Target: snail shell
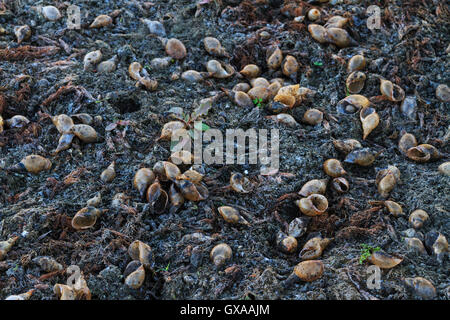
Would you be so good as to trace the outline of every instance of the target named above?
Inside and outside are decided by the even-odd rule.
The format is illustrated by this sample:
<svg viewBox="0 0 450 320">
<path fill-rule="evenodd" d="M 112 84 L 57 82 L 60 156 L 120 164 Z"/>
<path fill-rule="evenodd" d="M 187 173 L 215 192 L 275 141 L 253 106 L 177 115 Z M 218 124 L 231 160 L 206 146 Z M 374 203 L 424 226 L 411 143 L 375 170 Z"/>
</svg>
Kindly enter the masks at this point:
<svg viewBox="0 0 450 320">
<path fill-rule="evenodd" d="M 282 85 L 277 81 L 273 82 L 267 87 L 267 89 L 269 93 L 269 98 L 274 98 L 276 96 Z"/>
<path fill-rule="evenodd" d="M 334 16 L 328 19 L 326 24 L 324 25 L 326 29 L 327 28 L 343 28 L 346 24 L 348 22 L 348 18 L 345 18 L 341 16 L 337 15 L 338 16 Z"/>
<path fill-rule="evenodd" d="M 349 183 L 346 178 L 340 177 L 336 177 L 338 178 L 334 178 L 331 183 L 332 188 L 337 192 L 341 194 L 344 193 L 348 192 L 349 188 Z"/>
<path fill-rule="evenodd" d="M 421 240 L 417 238 L 411 238 L 405 237 L 404 240 L 408 248 L 414 251 L 422 254 L 426 254 L 426 250 Z"/>
<path fill-rule="evenodd" d="M 294 274 L 299 278 L 304 281 L 309 282 L 319 279 L 323 274 L 324 270 L 324 266 L 322 261 L 318 260 L 309 260 L 301 262 L 294 267 Z"/>
<path fill-rule="evenodd" d="M 425 235 L 425 245 L 429 251 L 436 255 L 439 261 L 443 263 L 444 257 L 444 255 L 449 251 L 448 248 L 448 242 L 445 236 L 442 234 L 436 231 L 432 230 Z"/>
<path fill-rule="evenodd" d="M 245 92 L 246 92 L 252 87 L 247 83 L 237 83 L 233 88 L 232 90 L 236 92 L 240 91 Z"/>
<path fill-rule="evenodd" d="M 447 103 L 445 102 L 450 102 L 450 88 L 445 84 L 441 84 L 437 86 L 435 93 L 436 97 L 441 101 Z"/>
<path fill-rule="evenodd" d="M 250 79 L 255 78 L 259 76 L 261 72 L 259 67 L 258 66 L 253 64 L 248 64 L 250 65 L 246 65 L 240 72 L 240 74 L 244 75 L 245 77 Z"/>
<path fill-rule="evenodd" d="M 401 205 L 396 202 L 387 200 L 388 201 L 384 201 L 384 204 L 389 213 L 393 215 L 394 217 L 398 217 L 404 215 Z"/>
<path fill-rule="evenodd" d="M 375 251 L 377 252 L 373 252 L 371 256 L 369 256 L 367 260 L 371 263 L 383 269 L 389 269 L 394 267 L 403 261 L 403 259 L 402 258 L 398 258 L 386 253 L 383 251 Z"/>
<path fill-rule="evenodd" d="M 56 127 L 59 133 L 63 134 L 65 133 L 69 133 L 71 128 L 74 126 L 74 122 L 73 122 L 72 118 L 64 114 L 60 114 L 51 118 L 53 123 Z"/>
<path fill-rule="evenodd" d="M 406 285 L 407 286 L 411 289 L 413 290 L 414 294 L 422 298 L 423 299 L 432 299 L 436 297 L 436 290 L 432 283 L 428 280 L 424 278 L 420 277 L 416 277 L 414 278 L 405 278 L 404 281 Z"/>
<path fill-rule="evenodd" d="M 417 146 L 417 141 L 414 135 L 409 133 L 405 133 L 400 139 L 398 144 L 399 150 L 405 154 L 406 154 L 409 149 Z"/>
<path fill-rule="evenodd" d="M 194 158 L 191 152 L 190 152 L 186 150 L 179 150 L 181 151 L 177 151 L 173 152 L 169 158 L 169 161 L 175 164 L 175 165 L 190 164 L 191 164 Z"/>
<path fill-rule="evenodd" d="M 115 71 L 117 62 L 117 56 L 115 55 L 110 59 L 102 62 L 98 65 L 97 70 L 98 73 L 109 73 Z"/>
<path fill-rule="evenodd" d="M 352 114 L 363 108 L 370 106 L 370 102 L 367 98 L 363 96 L 358 94 L 353 94 L 355 95 L 350 95 L 343 99 L 339 101 L 336 107 L 337 107 L 337 111 L 342 114 Z"/>
<path fill-rule="evenodd" d="M 355 42 L 350 36 L 346 30 L 340 28 L 330 27 L 326 29 L 324 37 L 326 41 L 335 45 L 339 47 L 340 48 L 344 48 L 355 44 Z"/>
<path fill-rule="evenodd" d="M 410 214 L 409 219 L 408 219 L 410 224 L 416 229 L 421 228 L 427 220 L 428 220 L 429 216 L 427 212 L 421 209 L 417 209 Z"/>
<path fill-rule="evenodd" d="M 205 175 L 191 168 L 178 177 L 177 180 L 184 180 L 182 179 L 188 180 L 195 184 L 199 184 L 202 180 L 204 176 Z"/>
<path fill-rule="evenodd" d="M 251 184 L 248 178 L 244 176 L 240 173 L 236 173 L 231 175 L 230 180 L 230 185 L 233 190 L 239 193 L 249 193 L 250 191 Z"/>
<path fill-rule="evenodd" d="M 250 79 L 250 83 L 252 87 L 261 87 L 268 88 L 270 84 L 268 80 L 262 77 L 257 77 L 259 78 Z"/>
<path fill-rule="evenodd" d="M 379 115 L 378 114 L 375 110 L 375 109 L 369 107 L 365 107 L 361 109 L 360 114 L 360 118 L 362 126 L 363 132 L 363 140 L 365 140 L 370 133 L 377 127 L 380 121 Z"/>
<path fill-rule="evenodd" d="M 159 161 L 154 165 L 153 170 L 154 172 L 157 176 L 159 180 L 164 181 L 170 180 L 175 181 L 181 174 L 181 172 L 179 168 L 174 164 L 170 162 L 166 161 Z"/>
<path fill-rule="evenodd" d="M 83 208 L 76 213 L 72 220 L 72 227 L 77 230 L 82 230 L 90 228 L 94 226 L 97 220 L 101 213 L 101 212 L 98 208 L 88 206 Z"/>
<path fill-rule="evenodd" d="M 274 102 L 278 102 L 286 106 L 286 108 L 291 108 L 295 105 L 296 101 L 295 97 L 291 95 L 285 94 L 277 94 L 274 98 Z"/>
<path fill-rule="evenodd" d="M 288 230 L 288 234 L 293 237 L 298 238 L 305 234 L 307 230 L 307 227 L 308 223 L 307 219 L 301 218 L 295 218 L 289 223 Z"/>
<path fill-rule="evenodd" d="M 223 219 L 227 222 L 231 224 L 238 224 L 249 225 L 249 224 L 240 214 L 238 210 L 232 207 L 228 206 L 222 206 L 218 208 L 218 210 Z"/>
<path fill-rule="evenodd" d="M 138 62 L 132 62 L 129 66 L 128 71 L 131 78 L 135 80 L 139 81 L 142 77 L 140 73 L 142 69 L 142 65 Z"/>
<path fill-rule="evenodd" d="M 100 177 L 103 182 L 108 183 L 112 181 L 115 177 L 116 176 L 115 167 L 115 163 L 114 161 L 101 173 Z"/>
<path fill-rule="evenodd" d="M 180 192 L 176 189 L 174 184 L 172 184 L 169 190 L 169 198 L 170 202 L 174 209 L 174 210 L 180 207 L 184 202 L 184 198 Z"/>
<path fill-rule="evenodd" d="M 159 139 L 164 140 L 170 140 L 174 132 L 180 129 L 184 129 L 186 127 L 185 123 L 184 123 L 180 121 L 170 121 L 163 126 Z"/>
<path fill-rule="evenodd" d="M 37 257 L 32 260 L 32 261 L 40 266 L 41 270 L 45 271 L 46 272 L 52 272 L 62 270 L 64 269 L 62 265 L 55 260 L 54 258 L 46 256 L 42 256 L 44 257 Z"/>
<path fill-rule="evenodd" d="M 440 165 L 439 164 L 438 171 L 442 174 L 448 176 L 450 176 L 450 162 L 445 162 Z"/>
<path fill-rule="evenodd" d="M 153 69 L 157 70 L 161 70 L 169 66 L 172 60 L 172 58 L 170 57 L 164 57 L 162 58 L 155 58 L 150 61 L 150 65 Z"/>
<path fill-rule="evenodd" d="M 18 236 L 14 236 L 16 237 L 12 237 L 5 241 L 0 241 L 0 261 L 1 261 L 5 258 L 7 253 L 11 250 L 12 247 L 16 242 L 19 238 Z"/>
<path fill-rule="evenodd" d="M 307 197 L 312 194 L 324 194 L 326 190 L 327 183 L 328 179 L 314 179 L 305 183 L 302 187 L 298 194 L 302 196 Z"/>
<path fill-rule="evenodd" d="M 279 48 L 279 47 L 276 46 L 274 47 L 269 48 L 267 56 L 268 56 L 266 61 L 269 68 L 273 70 L 277 70 L 281 65 L 283 58 L 282 52 Z"/>
<path fill-rule="evenodd" d="M 42 14 L 47 20 L 51 21 L 55 21 L 61 18 L 62 16 L 60 12 L 56 7 L 52 6 L 44 6 L 42 9 Z"/>
<path fill-rule="evenodd" d="M 323 122 L 323 112 L 317 109 L 313 108 L 312 108 L 310 109 L 309 109 L 304 113 L 303 120 L 305 122 L 308 124 L 313 125 L 317 125 Z"/>
<path fill-rule="evenodd" d="M 157 180 L 149 186 L 146 193 L 146 198 L 148 202 L 155 212 L 159 214 L 163 212 L 167 206 L 168 202 L 168 196 L 166 192 L 162 188 L 158 180 Z"/>
<path fill-rule="evenodd" d="M 205 200 L 208 196 L 208 192 L 207 188 L 200 184 L 195 184 L 188 180 L 177 180 L 175 183 L 181 192 L 183 196 L 186 200 L 193 201 L 195 202 Z"/>
<path fill-rule="evenodd" d="M 141 21 L 146 25 L 148 29 L 151 34 L 154 34 L 160 37 L 164 37 L 166 36 L 166 32 L 164 26 L 161 22 L 157 21 L 153 21 L 148 19 L 142 19 Z"/>
<path fill-rule="evenodd" d="M 232 76 L 234 74 L 234 70 L 231 66 L 227 64 L 223 64 L 216 60 L 209 60 L 206 66 L 207 70 L 207 71 L 211 73 L 213 77 L 220 79 L 228 78 Z"/>
<path fill-rule="evenodd" d="M 289 77 L 294 80 L 296 79 L 298 70 L 299 70 L 299 65 L 295 57 L 291 56 L 292 55 L 287 55 L 284 60 L 283 63 L 282 68 L 282 72 L 285 76 Z"/>
<path fill-rule="evenodd" d="M 395 186 L 397 181 L 393 173 L 391 172 L 382 172 L 385 170 L 383 170 L 379 172 L 379 177 L 377 177 L 377 181 L 378 191 L 382 197 L 386 198 L 393 189 Z"/>
<path fill-rule="evenodd" d="M 186 57 L 187 53 L 186 49 L 184 45 L 180 40 L 174 38 L 170 38 L 167 42 L 165 46 L 165 50 L 168 55 L 175 59 L 180 60 L 184 59 Z"/>
<path fill-rule="evenodd" d="M 93 51 L 86 54 L 83 60 L 84 68 L 85 71 L 89 69 L 94 65 L 98 64 L 101 60 L 102 58 L 102 54 L 100 50 L 95 50 L 97 51 Z"/>
<path fill-rule="evenodd" d="M 83 142 L 86 143 L 93 143 L 98 141 L 98 138 L 97 133 L 94 128 L 88 125 L 82 124 L 75 124 L 68 132 L 73 134 Z"/>
<path fill-rule="evenodd" d="M 308 216 L 316 216 L 322 214 L 327 210 L 328 206 L 328 202 L 325 196 L 318 194 L 312 194 L 307 197 L 296 201 L 296 203 L 302 213 Z"/>
<path fill-rule="evenodd" d="M 248 96 L 253 100 L 258 99 L 258 100 L 260 99 L 264 102 L 266 102 L 267 101 L 269 96 L 269 92 L 266 88 L 262 87 L 254 87 L 247 92 Z"/>
<path fill-rule="evenodd" d="M 16 295 L 11 295 L 4 299 L 7 300 L 29 300 L 33 293 L 34 293 L 35 289 L 32 289 L 24 293 Z"/>
<path fill-rule="evenodd" d="M 133 289 L 137 289 L 141 287 L 143 284 L 145 280 L 145 270 L 143 265 L 140 265 L 136 270 L 132 272 L 127 276 L 125 280 L 125 284 L 129 287 Z"/>
<path fill-rule="evenodd" d="M 407 150 L 406 154 L 408 158 L 416 162 L 421 163 L 436 160 L 441 158 L 441 155 L 439 151 L 433 146 L 429 144 L 421 144 L 419 145 L 411 148 Z"/>
<path fill-rule="evenodd" d="M 277 236 L 277 240 L 276 243 L 278 248 L 283 252 L 289 254 L 294 253 L 297 249 L 298 243 L 295 237 L 291 236 L 287 236 L 287 235 L 281 232 L 279 232 Z"/>
<path fill-rule="evenodd" d="M 18 26 L 14 27 L 14 32 L 17 39 L 17 43 L 19 44 L 24 41 L 28 40 L 31 36 L 31 29 L 28 25 L 24 25 L 22 26 Z"/>
<path fill-rule="evenodd" d="M 306 242 L 303 248 L 299 254 L 299 258 L 303 260 L 312 260 L 317 258 L 321 256 L 324 250 L 329 244 L 329 243 L 333 240 L 329 238 L 315 237 Z"/>
<path fill-rule="evenodd" d="M 355 93 L 359 93 L 363 88 L 365 83 L 366 77 L 366 76 L 363 72 L 359 71 L 353 71 L 348 77 L 346 81 L 346 87 L 350 93 L 355 94 Z"/>
<path fill-rule="evenodd" d="M 147 244 L 146 244 L 139 240 L 134 240 L 130 245 L 128 249 L 128 253 L 133 260 L 137 260 L 145 267 L 149 269 L 153 261 L 153 255 L 151 247 Z"/>
<path fill-rule="evenodd" d="M 310 21 L 315 21 L 319 19 L 321 15 L 319 10 L 315 8 L 309 10 L 307 16 Z"/>
<path fill-rule="evenodd" d="M 325 173 L 330 176 L 334 178 L 336 178 L 346 174 L 346 172 L 343 167 L 340 161 L 336 159 L 327 159 L 323 164 L 323 168 Z"/>
<path fill-rule="evenodd" d="M 88 206 L 98 207 L 100 205 L 101 201 L 101 195 L 99 191 L 98 194 L 92 198 L 89 199 L 86 203 L 87 206 L 90 207 Z"/>
<path fill-rule="evenodd" d="M 317 24 L 309 24 L 308 26 L 308 30 L 311 35 L 313 39 L 322 44 L 327 42 L 326 38 L 325 37 L 326 31 L 325 27 L 322 26 Z"/>
<path fill-rule="evenodd" d="M 77 114 L 71 115 L 71 118 L 78 122 L 89 125 L 93 123 L 94 121 L 93 117 L 90 115 L 86 113 L 81 113 Z"/>
<path fill-rule="evenodd" d="M 231 259 L 232 255 L 232 250 L 229 245 L 225 244 L 226 243 L 222 243 L 217 245 L 212 249 L 210 253 L 210 257 L 213 262 L 216 266 L 217 267 L 221 267 Z"/>
<path fill-rule="evenodd" d="M 75 137 L 75 135 L 70 133 L 64 133 L 59 138 L 57 147 L 53 152 L 53 154 L 56 154 L 62 151 L 66 150 L 70 147 L 74 137 Z"/>
<path fill-rule="evenodd" d="M 341 152 L 345 154 L 347 154 L 351 152 L 355 149 L 362 148 L 362 146 L 360 142 L 358 140 L 354 139 L 347 139 L 343 140 L 333 140 L 333 143 L 336 149 Z"/>
<path fill-rule="evenodd" d="M 234 102 L 241 107 L 244 107 L 249 108 L 254 106 L 254 104 L 252 100 L 248 94 L 242 91 L 236 91 L 234 95 Z"/>
<path fill-rule="evenodd" d="M 215 56 L 224 57 L 228 56 L 226 50 L 221 44 L 219 40 L 213 37 L 205 37 L 203 41 L 205 48 L 206 51 L 210 54 Z"/>
<path fill-rule="evenodd" d="M 203 74 L 197 71 L 193 70 L 187 70 L 181 74 L 181 78 L 186 81 L 196 83 L 194 82 L 199 82 L 203 80 L 204 78 Z"/>
<path fill-rule="evenodd" d="M 89 27 L 90 28 L 100 28 L 112 24 L 113 20 L 110 16 L 102 14 L 96 17 Z"/>
<path fill-rule="evenodd" d="M 38 155 L 29 155 L 24 158 L 20 161 L 19 166 L 23 168 L 27 171 L 31 173 L 36 174 L 40 173 L 42 171 L 50 170 L 52 166 L 52 165 L 51 161 L 46 158 L 43 157 Z"/>
<path fill-rule="evenodd" d="M 298 125 L 298 124 L 293 116 L 290 115 L 285 113 L 280 113 L 280 114 L 272 116 L 267 116 L 267 118 L 268 118 L 283 124 L 289 126 L 293 127 Z"/>
<path fill-rule="evenodd" d="M 61 300 L 75 300 L 75 296 L 76 296 L 75 292 L 73 288 L 67 285 L 59 284 L 55 284 L 53 291 L 58 299 Z"/>
<path fill-rule="evenodd" d="M 356 164 L 362 166 L 369 166 L 375 161 L 377 154 L 369 149 L 370 148 L 364 148 L 360 149 L 357 149 L 349 153 L 345 159 L 344 162 Z"/>
<path fill-rule="evenodd" d="M 405 97 L 405 93 L 403 89 L 399 86 L 395 84 L 394 85 L 391 81 L 387 80 L 380 79 L 380 91 L 384 97 L 385 96 L 388 100 L 395 102 L 402 101 Z"/>
<path fill-rule="evenodd" d="M 347 70 L 350 74 L 351 73 L 355 71 L 362 70 L 365 68 L 366 64 L 366 59 L 361 55 L 355 55 L 350 59 L 348 63 Z"/>
</svg>

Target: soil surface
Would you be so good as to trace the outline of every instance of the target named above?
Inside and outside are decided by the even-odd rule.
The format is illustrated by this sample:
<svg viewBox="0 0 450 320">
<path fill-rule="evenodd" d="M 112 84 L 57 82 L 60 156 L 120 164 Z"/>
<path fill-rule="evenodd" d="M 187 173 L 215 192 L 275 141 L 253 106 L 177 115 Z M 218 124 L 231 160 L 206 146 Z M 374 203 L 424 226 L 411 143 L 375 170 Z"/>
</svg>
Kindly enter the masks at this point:
<svg viewBox="0 0 450 320">
<path fill-rule="evenodd" d="M 404 278 L 424 277 L 436 287 L 436 299 L 450 299 L 448 258 L 439 261 L 432 252 L 416 253 L 405 244 L 403 231 L 411 228 L 407 216 L 416 209 L 423 209 L 430 215 L 417 237 L 435 231 L 450 237 L 450 177 L 439 173 L 437 167 L 448 159 L 450 128 L 449 117 L 450 105 L 437 99 L 435 91 L 439 84 L 450 84 L 449 66 L 450 12 L 444 1 L 335 1 L 320 3 L 291 0 L 197 1 L 178 0 L 130 1 L 73 1 L 81 10 L 81 29 L 67 29 L 67 1 L 7 0 L 0 7 L 0 25 L 4 30 L 0 37 L 1 103 L 0 113 L 5 120 L 17 114 L 27 117 L 31 122 L 22 128 L 5 128 L 0 137 L 0 242 L 14 236 L 20 237 L 0 264 L 0 299 L 34 289 L 32 300 L 58 299 L 52 290 L 55 284 L 66 284 L 69 275 L 63 270 L 72 265 L 79 266 L 94 299 L 414 299 L 419 297 L 402 282 Z M 170 141 L 158 140 L 163 125 L 173 119 L 173 107 L 179 107 L 188 115 L 199 106 L 201 100 L 216 95 L 210 111 L 201 118 L 209 127 L 222 130 L 233 128 L 280 129 L 280 169 L 272 175 L 260 175 L 260 165 L 202 165 L 209 197 L 201 202 L 186 201 L 178 211 L 155 214 L 132 185 L 133 175 L 141 167 L 152 168 L 155 163 L 170 157 Z M 292 127 L 270 120 L 269 102 L 251 108 L 239 107 L 222 91 L 246 80 L 235 75 L 226 79 L 211 78 L 195 83 L 185 82 L 179 75 L 186 70 L 206 71 L 205 63 L 214 58 L 205 51 L 203 40 L 207 36 L 216 37 L 229 54 L 229 58 L 219 58 L 238 71 L 251 62 L 258 65 L 267 79 L 283 77 L 286 84 L 298 84 L 317 92 L 289 112 L 299 124 Z M 307 232 L 298 238 L 298 249 L 292 254 L 284 254 L 276 244 L 277 233 L 286 232 L 290 222 L 299 217 L 305 218 L 295 203 L 300 197 L 297 193 L 308 180 L 327 178 L 321 164 L 331 157 L 343 162 L 350 188 L 347 193 L 339 194 L 327 187 L 328 211 L 308 220 Z M 381 119 L 378 127 L 363 141 L 359 114 L 340 114 L 335 107 L 346 96 L 347 62 L 354 54 L 363 54 L 368 61 L 364 70 L 367 78 L 361 94 L 370 99 Z M 60 136 L 49 115 L 86 113 L 94 117 L 93 127 L 100 137 L 98 143 L 84 143 L 75 138 L 69 149 L 53 154 Z M 312 7 L 320 9 L 321 17 L 315 23 L 323 25 L 330 16 L 339 15 L 349 18 L 346 29 L 356 42 L 355 46 L 340 49 L 334 45 L 317 43 L 307 30 L 308 18 L 294 20 L 295 16 L 305 16 Z M 318 259 L 326 266 L 319 280 L 282 285 L 300 261 L 298 254 L 307 240 L 319 234 L 333 240 Z M 137 290 L 124 285 L 124 271 L 130 260 L 127 247 L 135 240 L 140 240 L 153 248 L 153 273 L 147 270 L 144 284 Z M 366 286 L 368 262 L 359 263 L 362 244 L 380 248 L 387 253 L 404 258 L 398 266 L 381 270 L 381 289 L 371 289 Z M 141 18 L 163 22 L 167 38 L 177 38 L 186 46 L 187 56 L 182 60 L 171 60 L 168 66 L 156 69 L 150 65 L 151 59 L 167 57 L 160 39 L 151 33 Z M 395 217 L 387 213 L 383 206 L 369 201 L 384 200 L 377 191 L 376 173 L 389 165 L 397 166 L 402 177 L 388 197 L 403 207 L 404 216 Z M 434 145 L 444 157 L 438 160 L 422 163 L 412 162 L 398 148 L 398 140 L 405 131 L 414 134 L 418 142 Z M 333 139 L 357 139 L 363 146 L 380 152 L 373 164 L 367 167 L 344 163 L 345 156 L 334 148 Z M 300 69 L 296 77 L 290 79 L 267 68 L 266 51 L 273 44 L 298 60 Z M 71 227 L 71 218 L 97 193 L 102 194 L 99 209 L 104 211 L 92 228 L 80 232 Z M 380 77 L 398 84 L 417 104 L 411 117 L 401 112 L 400 103 L 380 98 Z M 53 163 L 51 169 L 35 175 L 8 170 L 29 154 L 43 155 Z M 110 73 L 96 73 L 96 68 L 84 70 L 83 59 L 87 52 L 101 50 L 104 60 L 117 56 L 117 69 Z M 136 60 L 158 84 L 156 91 L 147 91 L 130 78 L 127 67 Z M 224 268 L 216 269 L 209 256 L 211 249 L 223 241 L 232 248 L 232 258 Z M 250 222 L 248 226 L 227 224 L 218 213 L 217 208 L 224 205 L 233 206 Z M 254 185 L 250 193 L 237 193 L 228 187 L 231 173 L 243 173 Z M 372 31 L 368 30 L 366 8 L 377 4 L 381 9 L 381 27 Z M 302 123 L 303 114 L 310 108 L 321 109 L 325 118 L 321 124 L 313 126 Z M 36 257 L 52 257 L 64 267 L 62 271 L 48 272 L 36 263 Z M 56 21 L 48 21 L 40 12 L 39 6 L 56 5 L 63 17 Z M 88 27 L 99 14 L 113 15 L 113 24 L 97 29 Z M 17 44 L 14 26 L 30 25 L 32 37 Z M 107 184 L 99 176 L 114 160 L 116 177 Z M 41 47 L 34 55 L 23 46 Z"/>
</svg>

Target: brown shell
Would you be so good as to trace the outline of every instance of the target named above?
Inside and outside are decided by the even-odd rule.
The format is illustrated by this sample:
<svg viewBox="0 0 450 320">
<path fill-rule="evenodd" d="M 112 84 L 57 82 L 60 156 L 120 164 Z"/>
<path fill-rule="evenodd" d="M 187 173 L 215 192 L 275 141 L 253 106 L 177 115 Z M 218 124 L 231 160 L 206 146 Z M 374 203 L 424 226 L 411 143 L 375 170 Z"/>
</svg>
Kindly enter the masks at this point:
<svg viewBox="0 0 450 320">
<path fill-rule="evenodd" d="M 148 268 L 149 267 L 150 267 L 153 260 L 153 255 L 151 247 L 147 244 L 139 240 L 135 240 L 129 245 L 128 252 L 130 256 L 133 260 L 138 260 L 143 265 Z"/>
<path fill-rule="evenodd" d="M 310 109 L 309 109 L 304 113 L 303 120 L 305 122 L 308 124 L 312 125 L 316 125 L 322 123 L 323 119 L 323 112 L 317 109 L 313 108 L 312 108 Z"/>
<path fill-rule="evenodd" d="M 299 254 L 299 257 L 303 260 L 312 260 L 317 258 L 321 256 L 324 250 L 329 244 L 329 243 L 333 240 L 329 238 L 315 237 L 307 241 Z"/>
<path fill-rule="evenodd" d="M 358 70 L 362 70 L 365 68 L 366 64 L 366 59 L 361 55 L 355 55 L 350 59 L 348 63 L 347 70 L 350 73 Z"/>
<path fill-rule="evenodd" d="M 380 90 L 381 94 L 391 101 L 396 102 L 402 101 L 405 97 L 405 93 L 403 89 L 399 86 L 395 84 L 388 80 L 380 79 Z"/>
<path fill-rule="evenodd" d="M 219 267 L 223 266 L 226 262 L 230 260 L 232 256 L 232 250 L 228 244 L 224 243 L 220 243 L 213 248 L 210 253 L 210 257 L 214 264 L 218 267 Z"/>
<path fill-rule="evenodd" d="M 165 50 L 168 55 L 175 59 L 180 60 L 184 59 L 186 57 L 187 53 L 186 49 L 184 45 L 180 40 L 174 38 L 170 38 L 167 42 L 165 46 Z"/>
<path fill-rule="evenodd" d="M 403 261 L 403 258 L 398 258 L 388 254 L 382 251 L 377 251 L 372 253 L 372 254 L 368 259 L 369 262 L 383 269 L 389 269 L 394 267 Z"/>
<path fill-rule="evenodd" d="M 311 35 L 313 39 L 320 43 L 326 43 L 327 41 L 325 37 L 326 31 L 326 30 L 323 26 L 316 24 L 309 24 L 308 26 L 308 30 Z"/>
<path fill-rule="evenodd" d="M 330 176 L 334 178 L 336 178 L 346 174 L 346 172 L 343 167 L 340 161 L 336 159 L 327 159 L 323 164 L 323 168 L 325 173 Z"/>
<path fill-rule="evenodd" d="M 143 197 L 148 187 L 153 183 L 155 179 L 155 175 L 151 169 L 147 168 L 140 168 L 136 173 L 133 180 L 133 187 L 137 189 L 141 196 L 142 197 Z"/>
<path fill-rule="evenodd" d="M 89 206 L 83 208 L 76 213 L 72 220 L 71 224 L 74 229 L 78 230 L 82 230 L 90 228 L 94 226 L 96 222 L 98 217 L 100 216 L 101 212 L 100 210 L 94 207 Z"/>
<path fill-rule="evenodd" d="M 309 260 L 301 262 L 294 267 L 294 272 L 297 277 L 304 281 L 309 282 L 319 279 L 323 274 L 324 270 L 324 265 L 322 261 L 318 260 Z"/>
<path fill-rule="evenodd" d="M 238 210 L 230 206 L 222 206 L 218 208 L 218 211 L 222 217 L 225 221 L 231 224 L 240 224 L 249 225 L 249 224 L 240 214 Z"/>
<path fill-rule="evenodd" d="M 314 179 L 307 182 L 303 185 L 301 189 L 298 193 L 300 195 L 306 197 L 312 194 L 323 194 L 325 193 L 328 180 L 326 179 Z"/>
<path fill-rule="evenodd" d="M 260 68 L 257 65 L 252 64 L 246 65 L 239 73 L 250 79 L 253 78 L 255 78 L 259 76 L 261 72 Z"/>
<path fill-rule="evenodd" d="M 318 194 L 312 194 L 307 197 L 308 198 L 303 198 L 297 201 L 296 202 L 297 205 L 302 213 L 308 216 L 316 216 L 324 213 L 328 208 L 328 202 L 326 197 L 322 195 Z"/>
<path fill-rule="evenodd" d="M 50 170 L 52 166 L 52 164 L 50 160 L 39 155 L 29 155 L 24 158 L 20 161 L 20 165 L 24 167 L 27 171 L 31 173 L 36 174 L 40 173 L 42 171 Z"/>
<path fill-rule="evenodd" d="M 112 24 L 113 20 L 110 16 L 102 14 L 96 17 L 89 27 L 90 28 L 100 28 Z"/>
<path fill-rule="evenodd" d="M 409 133 L 405 133 L 400 139 L 398 145 L 400 151 L 406 154 L 409 149 L 417 146 L 417 141 L 414 135 Z"/>
<path fill-rule="evenodd" d="M 409 219 L 408 219 L 410 224 L 416 229 L 421 228 L 424 224 L 429 218 L 429 216 L 427 212 L 421 209 L 417 209 L 410 214 Z"/>
<path fill-rule="evenodd" d="M 366 77 L 365 73 L 364 73 L 360 71 L 353 71 L 348 77 L 346 81 L 346 87 L 348 91 L 349 92 L 353 94 L 358 93 L 363 89 L 365 83 Z"/>
</svg>

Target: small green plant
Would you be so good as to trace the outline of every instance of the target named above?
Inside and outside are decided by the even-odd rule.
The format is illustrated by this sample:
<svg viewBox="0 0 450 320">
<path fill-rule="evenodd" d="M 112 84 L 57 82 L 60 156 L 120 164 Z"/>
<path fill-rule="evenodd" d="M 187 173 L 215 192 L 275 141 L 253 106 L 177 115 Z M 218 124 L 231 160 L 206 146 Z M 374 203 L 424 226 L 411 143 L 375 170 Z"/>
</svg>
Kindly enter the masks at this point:
<svg viewBox="0 0 450 320">
<path fill-rule="evenodd" d="M 323 63 L 319 61 L 316 61 L 312 63 L 316 66 L 322 66 L 323 64 Z"/>
<path fill-rule="evenodd" d="M 347 86 L 346 87 L 346 96 L 349 96 L 350 94 L 350 93 Z"/>
<path fill-rule="evenodd" d="M 169 269 L 170 263 L 168 263 L 168 265 L 164 268 L 160 268 L 156 271 L 158 272 L 162 271 L 166 271 L 166 273 Z"/>
<path fill-rule="evenodd" d="M 262 105 L 263 99 L 261 98 L 257 98 L 253 99 L 253 101 L 254 105 L 260 108 L 262 107 Z"/>
<path fill-rule="evenodd" d="M 361 254 L 359 260 L 359 264 L 361 264 L 375 252 L 381 250 L 381 248 L 379 247 L 372 247 L 369 245 L 365 244 L 361 244 Z"/>
</svg>

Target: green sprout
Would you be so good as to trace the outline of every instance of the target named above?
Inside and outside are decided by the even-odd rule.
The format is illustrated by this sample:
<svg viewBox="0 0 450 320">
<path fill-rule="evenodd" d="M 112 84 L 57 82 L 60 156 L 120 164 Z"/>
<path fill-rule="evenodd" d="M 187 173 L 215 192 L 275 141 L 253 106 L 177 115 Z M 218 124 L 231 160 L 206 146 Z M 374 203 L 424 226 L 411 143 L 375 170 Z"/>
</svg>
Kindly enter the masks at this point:
<svg viewBox="0 0 450 320">
<path fill-rule="evenodd" d="M 260 108 L 262 107 L 262 105 L 263 99 L 261 98 L 257 98 L 253 99 L 253 101 L 254 105 Z"/>
<path fill-rule="evenodd" d="M 160 268 L 157 270 L 158 272 L 161 271 L 166 271 L 166 273 L 169 269 L 170 263 L 170 261 L 167 266 L 164 268 Z"/>
<path fill-rule="evenodd" d="M 361 254 L 359 260 L 359 264 L 361 264 L 375 252 L 381 250 L 381 248 L 379 247 L 372 247 L 369 245 L 365 244 L 361 244 Z"/>
<path fill-rule="evenodd" d="M 324 64 L 320 61 L 316 61 L 312 63 L 316 66 L 321 66 Z"/>
<path fill-rule="evenodd" d="M 350 93 L 347 86 L 346 87 L 346 96 L 349 96 L 350 94 Z"/>
</svg>

